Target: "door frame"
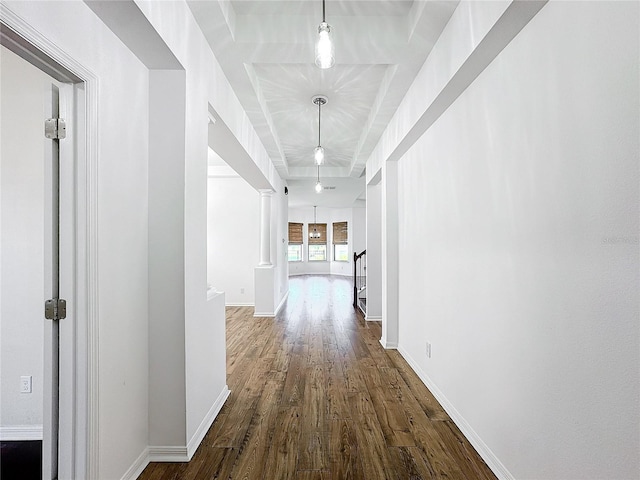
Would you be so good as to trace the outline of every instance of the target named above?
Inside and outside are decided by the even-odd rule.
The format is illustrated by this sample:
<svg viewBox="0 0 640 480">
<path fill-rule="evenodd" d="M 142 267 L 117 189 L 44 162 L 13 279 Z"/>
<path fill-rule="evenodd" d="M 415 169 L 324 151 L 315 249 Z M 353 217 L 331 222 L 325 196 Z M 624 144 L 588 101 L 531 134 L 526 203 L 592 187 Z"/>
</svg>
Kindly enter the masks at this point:
<svg viewBox="0 0 640 480">
<path fill-rule="evenodd" d="M 75 140 L 71 148 L 75 150 L 75 163 L 72 182 L 72 205 L 75 224 L 70 252 L 73 262 L 75 284 L 72 292 L 74 305 L 69 306 L 75 313 L 75 328 L 71 340 L 71 350 L 66 368 L 70 369 L 71 384 L 70 389 L 60 393 L 60 404 L 69 406 L 73 424 L 69 431 L 70 438 L 62 438 L 60 461 L 67 463 L 65 470 L 71 472 L 72 478 L 99 478 L 99 406 L 98 277 L 97 236 L 98 206 L 98 152 L 97 148 L 98 130 L 98 77 L 13 12 L 6 4 L 0 2 L 0 43 L 27 61 L 59 81 L 72 84 L 75 114 Z"/>
</svg>

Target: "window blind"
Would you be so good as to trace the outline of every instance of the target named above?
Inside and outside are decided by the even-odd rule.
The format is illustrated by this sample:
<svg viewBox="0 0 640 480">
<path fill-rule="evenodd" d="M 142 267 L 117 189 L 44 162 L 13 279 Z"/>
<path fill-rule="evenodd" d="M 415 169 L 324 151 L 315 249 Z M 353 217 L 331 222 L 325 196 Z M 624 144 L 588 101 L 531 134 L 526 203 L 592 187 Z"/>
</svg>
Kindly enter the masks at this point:
<svg viewBox="0 0 640 480">
<path fill-rule="evenodd" d="M 348 222 L 334 222 L 333 225 L 333 244 L 348 244 Z"/>
<path fill-rule="evenodd" d="M 309 238 L 309 245 L 327 244 L 327 223 L 320 223 L 316 224 L 310 223 L 308 226 L 309 234 L 313 232 L 315 227 L 320 234 L 320 238 Z"/>
<path fill-rule="evenodd" d="M 288 222 L 288 236 L 290 245 L 296 245 L 303 244 L 303 223 L 298 223 Z"/>
</svg>

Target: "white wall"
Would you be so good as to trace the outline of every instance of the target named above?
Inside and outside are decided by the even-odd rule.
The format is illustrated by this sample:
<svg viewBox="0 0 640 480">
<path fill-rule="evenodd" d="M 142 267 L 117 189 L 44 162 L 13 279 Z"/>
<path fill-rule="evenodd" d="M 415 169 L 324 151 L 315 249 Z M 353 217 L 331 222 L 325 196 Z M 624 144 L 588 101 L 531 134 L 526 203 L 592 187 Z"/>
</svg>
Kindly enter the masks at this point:
<svg viewBox="0 0 640 480">
<path fill-rule="evenodd" d="M 399 274 L 398 198 L 398 162 L 388 161 L 383 164 L 381 185 L 382 209 L 381 261 L 382 285 L 382 327 L 381 344 L 386 348 L 397 348 L 398 344 Z"/>
<path fill-rule="evenodd" d="M 354 253 L 360 253 L 366 249 L 366 207 L 354 207 L 352 210 L 352 222 L 349 226 L 350 243 L 352 244 L 352 247 L 351 260 Z"/>
<path fill-rule="evenodd" d="M 278 177 L 274 177 L 273 183 L 275 191 L 272 197 L 272 260 L 275 269 L 274 282 L 274 307 L 277 309 L 282 305 L 289 291 L 288 239 L 288 217 L 289 213 L 288 196 L 284 194 L 285 182 Z"/>
<path fill-rule="evenodd" d="M 46 82 L 50 80 L 48 76 L 7 49 L 0 47 L 0 183 L 0 239 L 0 300 L 0 440 L 42 439 L 43 409 L 43 355 L 44 343 L 45 257 L 44 249 L 45 183 L 43 126 Z M 33 376 L 32 394 L 20 393 L 20 378 L 23 374 Z"/>
<path fill-rule="evenodd" d="M 352 260 L 354 248 L 359 252 L 363 250 L 364 224 L 364 208 L 339 208 L 317 207 L 317 223 L 327 223 L 327 261 L 308 261 L 308 247 L 309 225 L 314 223 L 314 215 L 313 206 L 303 208 L 289 208 L 288 222 L 303 223 L 303 262 L 289 262 L 289 269 L 290 275 L 314 274 L 330 274 L 346 276 L 353 276 L 353 264 Z M 348 234 L 349 262 L 339 262 L 333 261 L 333 223 L 348 221 Z M 360 230 L 353 230 L 357 226 Z"/>
<path fill-rule="evenodd" d="M 208 296 L 206 307 L 206 315 L 198 317 L 194 320 L 192 330 L 197 332 L 202 340 L 198 342 L 189 341 L 186 350 L 186 359 L 187 373 L 186 377 L 187 391 L 187 450 L 189 457 L 193 455 L 225 402 L 230 392 L 226 386 L 226 367 L 225 316 L 225 294 L 218 293 Z"/>
<path fill-rule="evenodd" d="M 501 478 L 536 479 L 637 479 L 640 470 L 638 421 L 640 415 L 639 277 L 639 95 L 638 4 L 634 2 L 549 2 L 399 162 L 400 349 L 465 428 L 503 467 Z M 432 359 L 425 356 L 425 341 L 432 342 Z M 409 96 L 404 102 L 419 101 Z"/>
<path fill-rule="evenodd" d="M 148 261 L 149 281 L 149 393 L 149 445 L 176 446 L 185 445 L 186 428 L 184 383 L 186 350 L 184 324 L 185 299 L 184 284 L 184 256 L 180 254 L 184 249 L 184 225 L 185 219 L 184 196 L 184 161 L 185 139 L 182 129 L 185 119 L 185 70 L 150 70 L 149 75 L 149 214 L 149 257 Z M 167 129 L 176 132 L 170 136 L 166 135 Z"/>
<path fill-rule="evenodd" d="M 352 260 L 353 254 L 353 208 L 334 208 L 330 210 L 330 222 L 328 222 L 328 232 L 330 267 L 330 273 L 334 275 L 351 276 L 353 275 L 353 264 Z M 347 220 L 348 236 L 349 245 L 348 246 L 349 252 L 348 257 L 349 261 L 334 261 L 333 247 L 333 222 L 342 222 Z"/>
<path fill-rule="evenodd" d="M 374 320 L 382 320 L 382 229 L 381 225 L 382 219 L 382 207 L 381 192 L 382 188 L 380 183 L 367 185 L 366 230 L 366 248 L 367 252 L 366 257 L 367 266 L 366 275 L 367 319 Z"/>
<path fill-rule="evenodd" d="M 260 202 L 259 193 L 240 177 L 210 177 L 208 179 L 208 256 L 207 260 L 208 282 L 219 291 L 225 291 L 225 297 L 227 305 L 253 305 L 255 301 L 254 278 L 254 268 L 258 265 L 259 257 Z"/>
</svg>

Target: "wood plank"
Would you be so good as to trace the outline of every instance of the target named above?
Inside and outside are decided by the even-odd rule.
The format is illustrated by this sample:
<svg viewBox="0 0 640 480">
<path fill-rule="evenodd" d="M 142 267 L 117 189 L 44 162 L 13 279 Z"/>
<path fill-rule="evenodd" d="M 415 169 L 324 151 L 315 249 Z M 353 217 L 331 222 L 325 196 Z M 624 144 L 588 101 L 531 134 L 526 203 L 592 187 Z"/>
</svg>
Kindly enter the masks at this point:
<svg viewBox="0 0 640 480">
<path fill-rule="evenodd" d="M 330 420 L 329 454 L 331 474 L 332 478 L 344 480 L 355 480 L 365 478 L 359 453 L 357 439 L 355 433 L 355 427 L 352 420 L 343 420 Z"/>
<path fill-rule="evenodd" d="M 306 385 L 302 405 L 302 427 L 311 430 L 321 430 L 326 428 L 325 422 L 327 409 L 327 400 L 324 370 L 322 365 L 314 364 L 309 364 L 305 370 Z"/>
<path fill-rule="evenodd" d="M 258 397 L 251 397 L 251 401 L 240 402 L 237 408 L 230 412 L 224 422 L 219 428 L 218 434 L 214 439 L 211 445 L 215 447 L 234 447 L 238 448 L 241 446 L 254 414 L 258 401 Z"/>
<path fill-rule="evenodd" d="M 383 435 L 388 446 L 398 447 L 401 446 L 414 446 L 416 445 L 410 430 L 408 421 L 402 408 L 396 404 L 396 399 L 393 390 L 386 385 L 377 367 L 368 367 L 364 369 L 366 371 L 365 380 Z"/>
<path fill-rule="evenodd" d="M 300 425 L 301 421 L 299 407 L 292 407 L 281 408 L 278 413 L 276 423 L 277 427 L 273 436 L 265 464 L 264 475 L 264 479 L 275 479 L 286 480 L 295 478 L 298 458 L 298 448 L 300 436 Z"/>
<path fill-rule="evenodd" d="M 296 475 L 296 480 L 331 480 L 331 473 L 324 471 L 311 471 L 308 470 L 304 471 L 298 471 Z"/>
<path fill-rule="evenodd" d="M 400 354 L 396 352 L 397 355 L 391 355 L 390 357 L 399 374 L 409 389 L 411 396 L 417 400 L 426 414 L 430 419 L 443 421 L 450 420 L 450 418 L 443 408 L 416 374 L 401 356 Z"/>
<path fill-rule="evenodd" d="M 231 478 L 261 478 L 267 460 L 267 456 L 276 425 L 278 399 L 282 388 L 282 381 L 276 377 L 268 380 L 266 384 L 248 428 L 242 445 L 239 450 L 234 467 L 231 473 Z"/>
<path fill-rule="evenodd" d="M 173 464 L 172 468 L 168 468 L 160 480 L 197 480 L 197 474 L 200 469 L 206 460 L 206 456 L 202 455 L 198 457 L 194 456 L 190 462 L 178 463 Z"/>
<path fill-rule="evenodd" d="M 394 471 L 388 459 L 387 446 L 379 424 L 370 398 L 363 394 L 354 394 L 349 397 L 350 404 L 352 407 L 354 422 L 358 427 L 355 432 L 358 445 L 360 446 L 359 451 L 365 478 L 386 478 L 388 472 Z"/>
<path fill-rule="evenodd" d="M 386 427 L 390 433 L 384 436 L 388 445 L 394 447 L 402 447 L 415 446 L 416 443 L 411 432 L 409 424 L 403 410 L 396 405 L 388 401 L 384 401 L 382 405 L 382 409 L 376 407 L 379 423 L 383 426 L 383 433 Z"/>
<path fill-rule="evenodd" d="M 205 451 L 204 459 L 201 467 L 196 474 L 194 478 L 197 479 L 215 479 L 229 478 L 233 466 L 238 453 L 238 448 L 226 448 L 208 447 Z"/>
<path fill-rule="evenodd" d="M 435 473 L 435 478 L 457 478 L 464 479 L 466 478 L 456 460 L 452 454 L 447 448 L 446 444 L 440 436 L 432 423 L 424 423 L 420 425 L 412 425 L 412 431 L 418 447 L 422 450 L 422 454 Z"/>
<path fill-rule="evenodd" d="M 282 395 L 283 401 L 290 405 L 298 405 L 303 399 L 305 387 L 305 378 L 303 369 L 305 364 L 303 356 L 296 353 L 292 353 L 288 368 L 286 374 Z"/>
<path fill-rule="evenodd" d="M 325 358 L 324 353 L 322 331 L 321 324 L 319 328 L 315 328 L 311 329 L 308 333 L 307 341 L 309 346 L 309 357 L 308 361 L 312 364 L 319 364 L 323 363 Z"/>
<path fill-rule="evenodd" d="M 456 425 L 450 420 L 445 422 L 434 422 L 433 424 L 440 437 L 464 474 L 468 479 L 487 480 L 496 480 L 495 476 L 483 461 L 475 450 L 464 437 Z"/>
<path fill-rule="evenodd" d="M 351 410 L 348 404 L 347 397 L 346 379 L 340 365 L 334 364 L 328 365 L 329 371 L 326 375 L 326 393 L 327 413 L 328 419 L 351 419 Z"/>
<path fill-rule="evenodd" d="M 429 480 L 438 478 L 435 473 L 424 459 L 419 448 L 415 447 L 392 447 L 390 452 L 393 459 L 393 463 L 396 468 L 395 474 L 398 479 L 417 480 Z M 471 478 L 466 480 L 472 480 Z"/>
<path fill-rule="evenodd" d="M 199 447 L 213 446 L 216 439 L 221 436 L 221 431 L 223 426 L 229 415 L 228 410 L 225 410 L 225 412 L 218 415 L 214 421 L 212 425 L 208 431 L 205 435 Z M 199 455 L 197 450 L 195 455 Z"/>
<path fill-rule="evenodd" d="M 150 480 L 161 480 L 162 475 L 164 475 L 165 471 L 170 467 L 166 464 L 150 463 L 143 471 L 139 478 L 139 479 Z"/>
<path fill-rule="evenodd" d="M 299 443 L 297 468 L 300 470 L 329 470 L 329 448 L 328 433 L 323 431 L 315 430 L 310 430 L 302 428 L 300 436 Z"/>
</svg>

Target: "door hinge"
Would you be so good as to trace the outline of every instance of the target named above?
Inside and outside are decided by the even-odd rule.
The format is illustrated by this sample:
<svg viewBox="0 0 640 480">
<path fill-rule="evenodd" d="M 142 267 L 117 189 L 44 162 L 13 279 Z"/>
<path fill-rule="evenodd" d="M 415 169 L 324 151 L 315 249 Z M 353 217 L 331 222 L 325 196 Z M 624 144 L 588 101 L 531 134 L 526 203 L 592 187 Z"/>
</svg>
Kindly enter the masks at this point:
<svg viewBox="0 0 640 480">
<path fill-rule="evenodd" d="M 66 300 L 62 299 L 50 299 L 45 302 L 45 318 L 52 320 L 58 320 L 66 318 Z"/>
<path fill-rule="evenodd" d="M 45 137 L 49 139 L 64 139 L 66 136 L 66 124 L 64 120 L 59 118 L 51 118 L 46 120 L 45 121 Z"/>
</svg>

